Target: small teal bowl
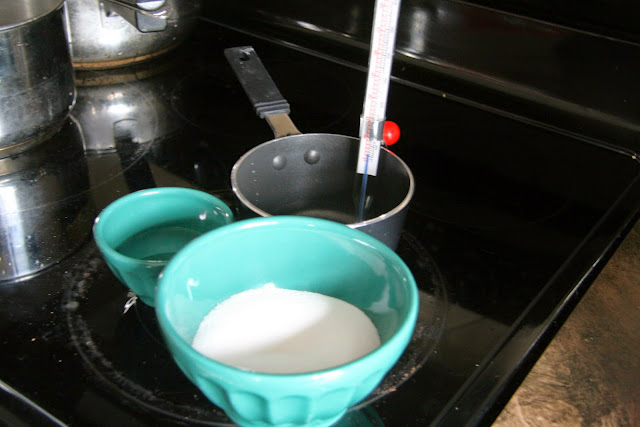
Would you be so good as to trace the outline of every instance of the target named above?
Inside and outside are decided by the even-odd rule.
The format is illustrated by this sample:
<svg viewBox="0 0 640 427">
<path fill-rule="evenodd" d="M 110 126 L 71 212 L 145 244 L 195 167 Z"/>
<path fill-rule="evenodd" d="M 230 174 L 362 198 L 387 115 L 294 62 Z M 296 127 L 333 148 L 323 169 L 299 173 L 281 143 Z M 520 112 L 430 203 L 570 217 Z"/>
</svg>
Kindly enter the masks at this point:
<svg viewBox="0 0 640 427">
<path fill-rule="evenodd" d="M 376 239 L 362 232 L 331 221 L 301 217 L 274 216 L 241 221 L 213 231 L 191 242 L 172 259 L 161 275 L 156 300 L 156 312 L 161 330 L 173 358 L 184 373 L 211 401 L 224 410 L 233 421 L 244 426 L 328 426 L 338 421 L 348 409 L 361 401 L 374 390 L 407 347 L 416 323 L 419 301 L 416 283 L 408 267 L 394 251 Z M 267 284 L 289 289 L 317 292 L 344 300 L 363 310 L 375 324 L 382 342 L 378 349 L 352 362 L 327 370 L 297 374 L 268 374 L 239 369 L 210 359 L 192 348 L 191 343 L 201 321 L 216 304 L 241 291 L 262 287 Z"/>
<path fill-rule="evenodd" d="M 158 187 L 139 191 L 123 196 L 109 205 L 99 214 L 94 223 L 93 232 L 96 243 L 107 264 L 116 277 L 139 297 L 147 305 L 154 306 L 156 288 L 159 275 L 174 255 L 192 240 L 214 229 L 233 222 L 234 218 L 231 210 L 224 202 L 212 195 L 193 189 L 174 187 Z"/>
</svg>

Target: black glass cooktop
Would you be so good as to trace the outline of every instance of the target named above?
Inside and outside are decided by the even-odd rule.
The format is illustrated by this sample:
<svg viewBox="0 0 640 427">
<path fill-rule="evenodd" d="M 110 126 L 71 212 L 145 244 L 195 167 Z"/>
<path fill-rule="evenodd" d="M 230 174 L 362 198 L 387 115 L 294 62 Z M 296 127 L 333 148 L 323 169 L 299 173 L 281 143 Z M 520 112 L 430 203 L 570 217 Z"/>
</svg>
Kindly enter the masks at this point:
<svg viewBox="0 0 640 427">
<path fill-rule="evenodd" d="M 133 425 L 229 424 L 229 419 L 180 374 L 163 344 L 152 309 L 140 303 L 132 304 L 132 294 L 110 274 L 90 235 L 93 219 L 108 203 L 132 191 L 157 186 L 184 186 L 201 189 L 222 198 L 243 218 L 230 190 L 229 174 L 234 162 L 247 150 L 272 138 L 268 125 L 255 114 L 223 56 L 225 47 L 252 45 L 291 105 L 293 120 L 301 131 L 357 135 L 366 76 L 360 66 L 309 49 L 305 51 L 202 21 L 193 38 L 177 50 L 153 62 L 126 69 L 77 73 L 78 97 L 72 116 L 57 136 L 28 152 L 0 162 L 0 224 L 3 228 L 0 324 L 0 419 L 10 424 Z M 387 116 L 401 125 L 402 137 L 391 149 L 408 163 L 416 178 L 416 189 L 398 250 L 413 272 L 420 287 L 421 304 L 418 324 L 409 348 L 378 389 L 339 423 L 343 425 L 407 425 L 483 423 L 492 420 L 604 263 L 636 217 L 640 195 L 638 163 L 633 153 L 607 145 L 583 140 L 501 116 L 402 81 L 393 82 L 390 91 Z"/>
</svg>

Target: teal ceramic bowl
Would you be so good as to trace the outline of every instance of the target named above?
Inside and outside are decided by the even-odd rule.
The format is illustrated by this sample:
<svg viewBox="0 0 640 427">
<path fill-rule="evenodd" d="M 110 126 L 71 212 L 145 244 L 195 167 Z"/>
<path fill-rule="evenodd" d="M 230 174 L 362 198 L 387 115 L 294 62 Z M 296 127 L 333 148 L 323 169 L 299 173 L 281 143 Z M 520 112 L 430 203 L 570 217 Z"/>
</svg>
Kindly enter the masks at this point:
<svg viewBox="0 0 640 427">
<path fill-rule="evenodd" d="M 190 380 L 214 403 L 223 409 L 234 422 L 246 426 L 318 426 L 331 425 L 340 419 L 351 406 L 355 405 L 372 392 L 395 363 L 408 345 L 416 322 L 419 304 L 416 283 L 409 269 L 397 254 L 378 240 L 364 233 L 334 222 L 314 218 L 274 216 L 241 221 L 208 233 L 190 243 L 174 257 L 161 275 L 156 300 L 156 312 L 162 333 L 177 364 Z M 363 310 L 375 324 L 382 342 L 380 347 L 359 359 L 331 369 L 299 374 L 265 374 L 240 369 L 214 361 L 194 350 L 191 343 L 202 319 L 216 304 L 241 291 L 262 287 L 267 284 L 282 288 L 317 292 L 344 300 Z"/>
<path fill-rule="evenodd" d="M 162 187 L 138 191 L 119 198 L 104 209 L 96 218 L 93 229 L 95 241 L 107 264 L 116 277 L 137 295 L 146 304 L 154 306 L 155 294 L 158 277 L 170 259 L 190 241 L 216 228 L 233 222 L 233 213 L 227 205 L 216 197 L 204 192 L 187 188 L 169 187 Z"/>
</svg>

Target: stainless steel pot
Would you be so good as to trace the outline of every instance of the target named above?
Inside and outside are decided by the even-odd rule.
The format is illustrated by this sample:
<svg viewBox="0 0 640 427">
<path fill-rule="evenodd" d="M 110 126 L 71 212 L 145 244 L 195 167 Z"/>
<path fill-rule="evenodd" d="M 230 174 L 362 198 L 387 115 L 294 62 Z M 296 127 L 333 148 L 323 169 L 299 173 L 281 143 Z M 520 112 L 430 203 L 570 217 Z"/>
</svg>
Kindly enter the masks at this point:
<svg viewBox="0 0 640 427">
<path fill-rule="evenodd" d="M 225 54 L 259 115 L 269 122 L 277 139 L 259 145 L 242 156 L 232 168 L 231 179 L 232 189 L 242 204 L 255 214 L 262 216 L 281 215 L 297 215 L 323 218 L 339 222 L 372 235 L 395 250 L 397 246 L 415 186 L 413 175 L 406 163 L 386 148 L 382 148 L 377 176 L 369 178 L 364 217 L 358 221 L 358 208 L 360 201 L 361 175 L 356 174 L 359 139 L 346 136 L 329 134 L 301 134 L 289 118 L 289 106 L 276 87 L 253 48 L 248 47 L 226 49 Z"/>
<path fill-rule="evenodd" d="M 63 11 L 63 0 L 20 0 L 20 1 L 0 1 L 0 158 L 21 152 L 47 139 L 61 127 L 68 115 L 75 98 L 73 70 L 64 32 Z"/>
<path fill-rule="evenodd" d="M 66 15 L 69 46 L 75 67 L 80 69 L 95 68 L 114 68 L 149 59 L 162 54 L 174 48 L 187 37 L 196 23 L 200 13 L 201 0 L 66 0 Z"/>
<path fill-rule="evenodd" d="M 55 135 L 44 143 L 26 152 L 0 159 L 0 283 L 28 277 L 58 262 L 74 251 L 89 238 L 95 210 L 90 197 L 87 161 L 83 152 L 81 136 L 75 124 L 69 119 Z"/>
</svg>

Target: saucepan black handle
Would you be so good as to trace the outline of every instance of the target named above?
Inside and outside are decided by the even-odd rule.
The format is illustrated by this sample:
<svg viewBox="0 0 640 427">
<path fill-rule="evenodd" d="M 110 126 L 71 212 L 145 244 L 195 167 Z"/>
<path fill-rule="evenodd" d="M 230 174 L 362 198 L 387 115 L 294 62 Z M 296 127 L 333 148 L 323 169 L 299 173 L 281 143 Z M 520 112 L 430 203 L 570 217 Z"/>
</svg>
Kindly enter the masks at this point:
<svg viewBox="0 0 640 427">
<path fill-rule="evenodd" d="M 268 115 L 279 114 L 290 114 L 290 105 L 282 95 L 254 49 L 250 46 L 239 47 L 229 48 L 224 51 L 226 57 L 241 84 L 260 118 L 264 118 Z"/>
</svg>

